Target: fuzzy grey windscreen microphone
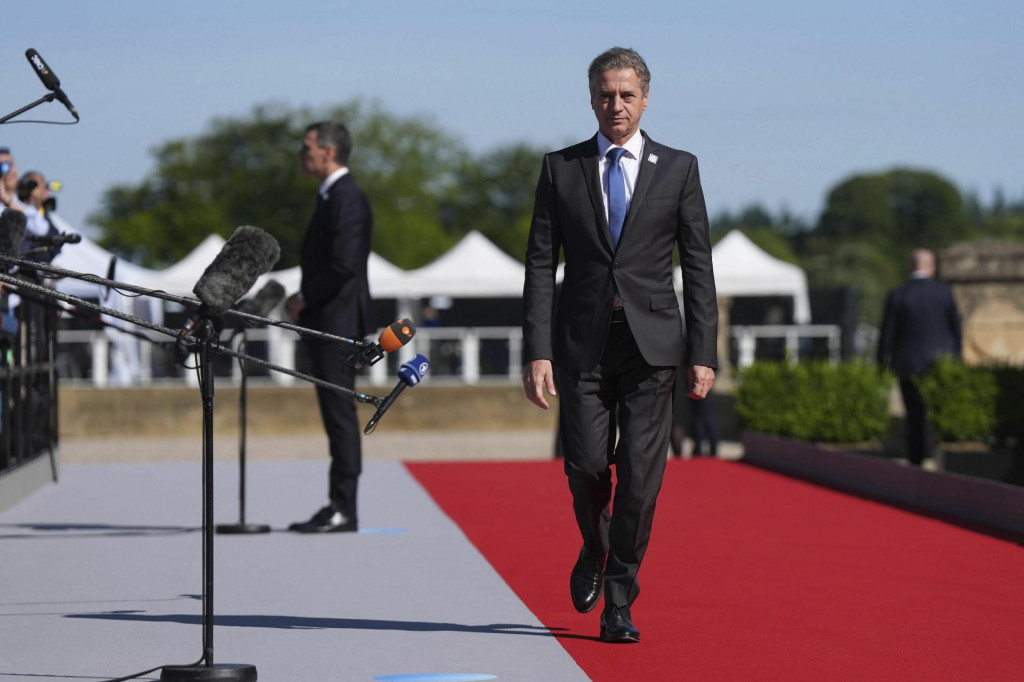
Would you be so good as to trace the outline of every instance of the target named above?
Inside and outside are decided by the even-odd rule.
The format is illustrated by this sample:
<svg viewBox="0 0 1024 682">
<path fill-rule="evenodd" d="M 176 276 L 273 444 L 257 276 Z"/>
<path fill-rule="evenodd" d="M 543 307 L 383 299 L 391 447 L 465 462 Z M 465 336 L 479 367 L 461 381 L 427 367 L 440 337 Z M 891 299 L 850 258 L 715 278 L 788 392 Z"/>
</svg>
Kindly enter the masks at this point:
<svg viewBox="0 0 1024 682">
<path fill-rule="evenodd" d="M 198 299 L 204 303 L 210 312 L 216 315 L 222 315 L 240 298 L 252 288 L 259 276 L 269 271 L 280 258 L 280 248 L 278 242 L 266 231 L 254 226 L 242 226 L 237 228 L 224 245 L 222 249 L 197 282 L 193 290 Z"/>
</svg>

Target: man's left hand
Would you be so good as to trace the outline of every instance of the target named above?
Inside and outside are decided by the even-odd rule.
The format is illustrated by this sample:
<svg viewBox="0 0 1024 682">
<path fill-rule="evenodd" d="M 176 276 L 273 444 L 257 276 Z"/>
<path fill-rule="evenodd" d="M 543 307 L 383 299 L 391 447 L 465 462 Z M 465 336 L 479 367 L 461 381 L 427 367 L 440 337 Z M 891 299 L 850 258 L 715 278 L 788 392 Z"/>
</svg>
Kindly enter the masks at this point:
<svg viewBox="0 0 1024 682">
<path fill-rule="evenodd" d="M 287 316 L 293 322 L 297 322 L 299 314 L 305 306 L 305 300 L 298 294 L 293 294 L 286 300 L 284 309 Z"/>
<path fill-rule="evenodd" d="M 686 367 L 688 390 L 687 397 L 694 399 L 704 399 L 711 390 L 715 380 L 715 372 L 713 368 L 706 366 L 696 365 Z"/>
</svg>

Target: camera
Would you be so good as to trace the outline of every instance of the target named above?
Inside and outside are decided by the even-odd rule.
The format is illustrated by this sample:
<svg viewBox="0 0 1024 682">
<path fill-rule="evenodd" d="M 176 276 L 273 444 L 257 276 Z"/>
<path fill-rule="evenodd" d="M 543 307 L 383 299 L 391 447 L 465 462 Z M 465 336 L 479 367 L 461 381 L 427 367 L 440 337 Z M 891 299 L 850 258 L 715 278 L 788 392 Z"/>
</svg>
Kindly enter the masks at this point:
<svg viewBox="0 0 1024 682">
<path fill-rule="evenodd" d="M 0 175 L 5 175 L 10 172 L 11 168 L 11 163 L 8 161 L 0 161 Z"/>
</svg>

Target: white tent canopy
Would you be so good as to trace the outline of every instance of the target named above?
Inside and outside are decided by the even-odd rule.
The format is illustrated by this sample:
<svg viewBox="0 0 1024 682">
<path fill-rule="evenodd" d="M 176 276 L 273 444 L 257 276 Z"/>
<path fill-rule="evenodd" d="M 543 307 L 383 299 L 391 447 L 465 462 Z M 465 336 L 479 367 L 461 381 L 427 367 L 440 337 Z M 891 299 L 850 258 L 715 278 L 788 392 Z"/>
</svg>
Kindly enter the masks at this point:
<svg viewBox="0 0 1024 682">
<path fill-rule="evenodd" d="M 155 280 L 157 286 L 152 287 L 180 296 L 194 296 L 193 289 L 198 280 L 222 249 L 226 240 L 218 234 L 211 234 L 194 249 L 180 261 L 165 269 L 156 273 Z"/>
<path fill-rule="evenodd" d="M 108 274 L 113 255 L 88 238 L 83 236 L 79 244 L 65 245 L 59 254 L 53 259 L 53 265 L 67 270 L 104 277 Z M 143 287 L 150 288 L 155 279 L 156 271 L 118 259 L 116 266 L 115 279 Z M 98 297 L 101 289 L 98 285 L 70 278 L 64 278 L 56 282 L 56 288 L 60 291 L 68 294 L 85 298 Z M 75 231 L 57 216 L 53 214 L 54 225 L 63 232 Z"/>
<path fill-rule="evenodd" d="M 371 296 L 375 298 L 400 298 L 406 296 L 407 286 L 407 272 L 401 269 L 375 253 L 371 252 L 369 256 L 367 267 Z M 274 280 L 281 284 L 288 294 L 298 291 L 301 283 L 301 269 L 298 265 L 291 268 L 271 272 L 261 276 L 253 288 L 257 290 L 270 280 Z"/>
<path fill-rule="evenodd" d="M 471 231 L 450 250 L 432 262 L 416 270 L 404 271 L 376 254 L 370 253 L 368 273 L 372 295 L 377 298 L 415 299 L 438 295 L 457 297 L 518 297 L 522 294 L 525 270 L 521 263 L 504 252 L 477 231 Z M 806 276 L 802 269 L 768 255 L 740 231 L 734 229 L 715 246 L 712 253 L 718 294 L 725 296 L 791 296 L 794 300 L 794 321 L 803 325 L 810 322 L 810 308 Z M 225 240 L 218 235 L 211 235 L 182 260 L 162 271 L 152 270 L 119 259 L 114 279 L 143 287 L 162 290 L 175 295 L 193 296 L 192 288 L 223 247 Z M 80 244 L 66 246 L 53 263 L 70 270 L 105 276 L 112 255 L 86 237 Z M 268 273 L 260 277 L 253 290 L 260 288 L 270 279 L 276 279 L 290 293 L 298 290 L 301 274 L 298 266 Z M 81 296 L 97 296 L 98 286 L 64 278 L 56 284 L 59 290 Z M 674 273 L 676 289 L 681 290 L 681 272 L 677 266 Z M 65 229 L 67 224 L 58 223 L 58 228 Z"/>
<path fill-rule="evenodd" d="M 722 296 L 788 296 L 794 299 L 794 321 L 798 324 L 809 324 L 811 320 L 809 297 L 806 276 L 803 270 L 797 266 L 773 257 L 763 251 L 739 230 L 733 230 L 714 246 L 712 254 L 717 292 Z M 681 270 L 676 266 L 674 276 L 677 290 L 681 289 Z"/>
<path fill-rule="evenodd" d="M 522 295 L 526 269 L 521 263 L 504 252 L 476 230 L 470 232 L 450 250 L 432 262 L 418 269 L 405 273 L 407 283 L 406 296 L 412 298 L 417 298 L 435 295 L 445 295 L 453 297 L 518 297 Z"/>
</svg>

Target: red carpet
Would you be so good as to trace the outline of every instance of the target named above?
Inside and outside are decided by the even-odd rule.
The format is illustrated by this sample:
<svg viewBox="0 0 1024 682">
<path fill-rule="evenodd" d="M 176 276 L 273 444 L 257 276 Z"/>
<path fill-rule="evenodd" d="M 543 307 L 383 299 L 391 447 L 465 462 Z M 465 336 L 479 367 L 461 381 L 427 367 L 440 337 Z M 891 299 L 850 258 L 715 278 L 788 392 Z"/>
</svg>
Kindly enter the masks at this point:
<svg viewBox="0 0 1024 682">
<path fill-rule="evenodd" d="M 1024 547 L 937 521 L 740 464 L 711 460 L 670 461 L 658 508 L 652 541 L 640 575 L 642 593 L 631 611 L 644 641 L 633 645 L 608 645 L 597 642 L 599 609 L 583 616 L 572 610 L 567 578 L 580 547 L 560 462 L 474 463 L 408 463 L 407 467 L 593 680 L 623 682 L 638 680 L 897 680 L 1024 680 Z"/>
</svg>

